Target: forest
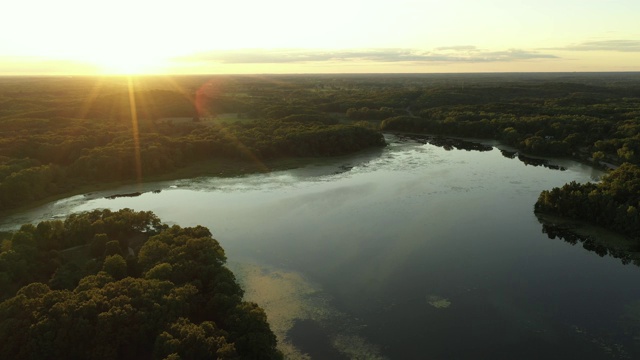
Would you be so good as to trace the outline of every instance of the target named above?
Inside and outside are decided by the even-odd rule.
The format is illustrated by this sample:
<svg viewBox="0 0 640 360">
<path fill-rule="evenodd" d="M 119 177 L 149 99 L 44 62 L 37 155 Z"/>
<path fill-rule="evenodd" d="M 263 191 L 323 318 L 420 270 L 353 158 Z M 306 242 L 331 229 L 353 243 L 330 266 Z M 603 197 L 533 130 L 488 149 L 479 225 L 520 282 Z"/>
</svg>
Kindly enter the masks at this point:
<svg viewBox="0 0 640 360">
<path fill-rule="evenodd" d="M 65 220 L 42 221 L 36 225 L 25 224 L 17 231 L 4 234 L 0 256 L 0 343 L 0 357 L 4 359 L 205 359 L 279 359 L 283 357 L 276 348 L 276 338 L 270 329 L 265 313 L 257 304 L 243 301 L 243 291 L 226 265 L 225 252 L 205 227 L 184 228 L 163 224 L 152 212 L 140 212 L 124 209 L 119 211 L 101 210 L 71 215 Z"/>
<path fill-rule="evenodd" d="M 121 181 L 136 182 L 157 175 L 170 173 L 191 164 L 221 159 L 255 171 L 268 171 L 268 160 L 292 157 L 311 157 L 341 155 L 369 147 L 384 146 L 383 136 L 368 124 L 339 123 L 334 115 L 293 106 L 267 105 L 259 115 L 245 113 L 255 112 L 239 94 L 209 95 L 203 91 L 133 90 L 124 83 L 114 88 L 105 85 L 84 98 L 92 84 L 90 79 L 73 80 L 45 78 L 33 85 L 27 80 L 0 79 L 0 212 L 54 195 L 67 193 L 82 185 Z M 217 119 L 217 111 L 234 111 L 231 121 Z M 209 173 L 219 174 L 215 166 Z M 271 103 L 266 99 L 251 102 Z M 12 80 L 25 87 L 15 86 Z M 259 119 L 245 119 L 248 115 Z"/>
<path fill-rule="evenodd" d="M 214 163 L 197 175 L 219 175 L 215 162 L 221 159 L 244 171 L 268 171 L 276 159 L 333 156 L 385 145 L 380 131 L 496 139 L 530 155 L 571 157 L 596 165 L 640 163 L 640 75 L 636 73 L 561 74 L 436 74 L 207 76 L 159 77 L 5 77 L 0 80 L 0 213 L 68 193 L 84 185 L 144 181 L 204 162 Z"/>
</svg>

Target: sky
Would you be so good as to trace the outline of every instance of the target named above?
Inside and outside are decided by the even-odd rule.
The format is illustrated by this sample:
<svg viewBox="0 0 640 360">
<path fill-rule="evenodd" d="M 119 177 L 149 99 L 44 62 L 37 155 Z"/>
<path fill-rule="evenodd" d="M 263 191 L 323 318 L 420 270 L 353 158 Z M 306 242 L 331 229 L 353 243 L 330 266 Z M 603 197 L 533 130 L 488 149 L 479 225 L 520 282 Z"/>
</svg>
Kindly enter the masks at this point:
<svg viewBox="0 0 640 360">
<path fill-rule="evenodd" d="M 80 75 L 137 73 L 160 74 L 351 73 L 532 72 L 640 71 L 640 0 L 367 0 L 183 0 L 179 1 L 143 0 L 7 0 L 0 14 L 0 75 Z"/>
</svg>

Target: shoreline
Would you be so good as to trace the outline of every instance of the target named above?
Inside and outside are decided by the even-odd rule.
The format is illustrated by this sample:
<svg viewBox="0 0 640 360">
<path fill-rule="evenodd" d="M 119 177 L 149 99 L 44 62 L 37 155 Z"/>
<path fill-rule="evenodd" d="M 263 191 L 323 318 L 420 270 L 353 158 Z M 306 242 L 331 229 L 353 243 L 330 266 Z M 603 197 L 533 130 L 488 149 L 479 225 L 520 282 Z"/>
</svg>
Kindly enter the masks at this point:
<svg viewBox="0 0 640 360">
<path fill-rule="evenodd" d="M 172 181 L 193 179 L 201 177 L 231 178 L 260 173 L 269 173 L 279 171 L 298 169 L 308 166 L 317 165 L 345 157 L 350 157 L 384 148 L 384 146 L 370 146 L 351 153 L 332 156 L 306 157 L 286 157 L 254 162 L 245 160 L 227 159 L 213 159 L 196 161 L 168 172 L 144 177 L 141 182 L 134 179 L 119 181 L 82 184 L 77 185 L 73 189 L 32 201 L 17 207 L 5 210 L 0 210 L 0 224 L 6 219 L 18 214 L 34 210 L 47 204 L 71 197 L 96 193 L 103 193 L 120 188 L 127 188 L 126 192 L 149 191 L 156 190 L 149 184 Z"/>
<path fill-rule="evenodd" d="M 79 185 L 72 190 L 48 196 L 11 209 L 0 211 L 0 220 L 24 212 L 29 211 L 53 202 L 70 197 L 101 192 L 128 186 L 132 188 L 138 186 L 142 188 L 152 183 L 201 177 L 210 177 L 231 178 L 251 174 L 286 170 L 299 168 L 320 161 L 325 158 L 284 158 L 262 162 L 258 164 L 245 161 L 218 159 L 199 161 L 195 162 L 166 173 L 143 177 L 142 181 L 130 180 Z"/>
<path fill-rule="evenodd" d="M 548 159 L 560 159 L 571 160 L 594 168 L 606 172 L 615 169 L 621 165 L 608 162 L 595 162 L 589 158 L 581 156 L 569 155 L 558 156 L 538 155 L 528 153 L 516 147 L 504 143 L 498 139 L 490 138 L 485 138 L 467 137 L 455 135 L 446 135 L 427 133 L 400 131 L 385 131 L 384 133 L 395 135 L 420 136 L 431 137 L 435 138 L 440 137 L 444 138 L 457 139 L 472 142 L 476 142 L 485 145 L 493 146 L 500 150 L 504 149 L 510 151 L 515 151 L 527 157 L 550 160 Z"/>
<path fill-rule="evenodd" d="M 261 162 L 252 162 L 244 160 L 216 159 L 197 161 L 163 174 L 152 175 L 145 177 L 140 181 L 134 179 L 119 181 L 99 183 L 81 184 L 71 190 L 48 196 L 8 210 L 0 210 L 0 219 L 6 218 L 27 211 L 35 209 L 49 203 L 74 196 L 99 192 L 105 192 L 111 189 L 126 187 L 142 189 L 145 185 L 158 182 L 188 179 L 200 177 L 210 177 L 229 178 L 252 174 L 295 169 L 316 163 L 320 163 L 328 159 L 336 158 L 341 156 L 315 157 L 291 157 L 268 160 Z M 435 138 L 447 138 L 479 143 L 485 145 L 492 146 L 499 150 L 517 151 L 528 157 L 548 160 L 552 159 L 571 160 L 606 172 L 611 168 L 580 157 L 572 156 L 552 157 L 548 156 L 532 155 L 510 145 L 502 143 L 499 139 L 467 137 L 452 135 L 441 135 L 428 133 L 397 131 L 385 131 L 381 134 L 430 137 Z M 356 152 L 367 151 L 374 147 L 370 147 Z M 145 191 L 152 191 L 153 189 L 147 187 Z"/>
</svg>

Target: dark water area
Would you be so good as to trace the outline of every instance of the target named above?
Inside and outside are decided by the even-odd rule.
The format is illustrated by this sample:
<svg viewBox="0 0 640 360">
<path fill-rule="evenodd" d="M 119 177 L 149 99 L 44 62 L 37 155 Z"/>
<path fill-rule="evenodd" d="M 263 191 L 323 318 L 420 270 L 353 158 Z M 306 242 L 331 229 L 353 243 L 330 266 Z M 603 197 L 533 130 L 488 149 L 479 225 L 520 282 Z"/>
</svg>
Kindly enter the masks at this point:
<svg viewBox="0 0 640 360">
<path fill-rule="evenodd" d="M 331 333 L 322 328 L 320 324 L 312 320 L 304 319 L 306 320 L 297 320 L 289 331 L 288 337 L 291 342 L 304 353 L 309 355 L 313 359 L 325 359 L 346 360 L 350 359 L 332 346 Z"/>
<path fill-rule="evenodd" d="M 247 290 L 247 297 L 263 306 L 287 356 L 293 359 L 354 358 L 375 359 L 640 359 L 640 268 L 632 264 L 624 265 L 614 253 L 600 254 L 562 240 L 537 219 L 532 209 L 540 191 L 572 182 L 596 181 L 602 172 L 574 161 L 555 159 L 535 159 L 534 163 L 495 143 L 467 144 L 453 140 L 387 135 L 388 146 L 384 150 L 322 160 L 303 168 L 234 178 L 201 178 L 152 184 L 69 198 L 5 220 L 5 227 L 97 208 L 151 210 L 166 222 L 186 226 L 207 225 L 225 249 L 231 266 Z M 105 199 L 110 194 L 128 194 L 140 192 L 140 196 Z"/>
</svg>

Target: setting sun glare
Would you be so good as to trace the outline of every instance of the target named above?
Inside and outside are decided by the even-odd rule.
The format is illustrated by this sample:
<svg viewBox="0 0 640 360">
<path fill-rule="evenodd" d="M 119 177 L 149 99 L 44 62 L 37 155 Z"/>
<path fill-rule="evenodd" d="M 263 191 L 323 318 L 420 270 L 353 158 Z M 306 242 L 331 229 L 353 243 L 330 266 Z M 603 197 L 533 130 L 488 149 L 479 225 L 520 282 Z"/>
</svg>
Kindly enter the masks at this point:
<svg viewBox="0 0 640 360">
<path fill-rule="evenodd" d="M 291 0 L 273 0 L 268 2 L 253 0 L 231 2 L 192 0 L 170 3 L 145 0 L 80 1 L 76 0 L 24 0 L 7 5 L 0 27 L 0 75 L 56 74 L 179 74 L 236 73 L 489 72 L 624 71 L 639 71 L 637 58 L 640 51 L 640 30 L 635 19 L 640 11 L 640 2 L 628 0 L 578 3 L 572 0 L 546 0 L 517 2 L 502 0 L 451 0 L 447 2 L 402 0 L 350 1 L 331 0 L 303 3 Z"/>
<path fill-rule="evenodd" d="M 164 60 L 160 58 L 155 58 L 151 56 L 143 56 L 139 54 L 118 53 L 118 54 L 99 56 L 87 59 L 88 62 L 97 67 L 102 74 L 107 75 L 123 75 L 146 74 L 161 74 L 164 70 Z"/>
</svg>

